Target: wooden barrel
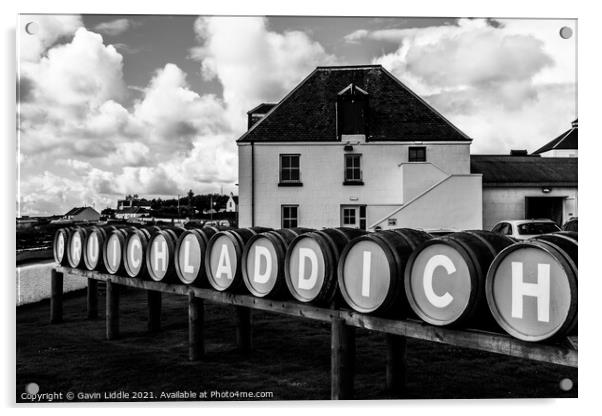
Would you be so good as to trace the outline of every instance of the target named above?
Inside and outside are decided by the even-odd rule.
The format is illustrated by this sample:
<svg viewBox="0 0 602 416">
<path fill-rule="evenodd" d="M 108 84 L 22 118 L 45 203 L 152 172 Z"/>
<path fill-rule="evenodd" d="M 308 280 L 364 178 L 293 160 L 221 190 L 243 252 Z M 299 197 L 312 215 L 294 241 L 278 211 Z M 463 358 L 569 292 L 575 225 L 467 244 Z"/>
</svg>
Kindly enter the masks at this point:
<svg viewBox="0 0 602 416">
<path fill-rule="evenodd" d="M 347 244 L 353 239 L 365 234 L 365 231 L 349 228 L 331 228 L 303 234 L 295 238 L 290 244 L 286 252 L 284 269 L 285 273 L 285 281 L 291 295 L 296 299 L 302 302 L 310 302 L 323 305 L 332 303 L 337 292 L 337 266 L 340 255 Z"/>
<path fill-rule="evenodd" d="M 177 281 L 177 276 L 175 270 L 175 263 L 174 258 L 176 243 L 179 236 L 186 230 L 182 227 L 161 227 L 161 230 L 154 233 L 150 238 L 147 246 L 145 259 L 149 277 L 155 281 L 173 282 Z"/>
<path fill-rule="evenodd" d="M 85 238 L 84 243 L 83 255 L 85 268 L 89 270 L 94 270 L 104 272 L 106 272 L 102 253 L 108 233 L 119 228 L 111 225 L 102 227 L 96 226 L 91 227 Z"/>
<path fill-rule="evenodd" d="M 63 266 L 69 266 L 67 253 L 68 241 L 73 230 L 73 227 L 64 227 L 66 228 L 61 228 L 56 231 L 53 240 L 53 254 L 55 262 Z"/>
<path fill-rule="evenodd" d="M 400 316 L 406 316 L 409 309 L 404 290 L 404 272 L 406 264 L 413 251 L 420 245 L 433 238 L 430 234 L 422 231 L 410 229 L 398 229 L 377 232 L 358 237 L 351 241 L 345 248 L 338 263 L 338 282 L 341 293 L 346 302 L 350 307 L 358 312 Z"/>
<path fill-rule="evenodd" d="M 204 267 L 206 249 L 209 239 L 219 231 L 214 227 L 205 227 L 197 229 L 189 229 L 181 234 L 176 244 L 175 255 L 175 270 L 179 280 L 183 283 L 198 286 L 204 286 L 206 282 L 205 265 Z"/>
<path fill-rule="evenodd" d="M 129 231 L 125 239 L 123 250 L 123 257 L 124 269 L 127 275 L 131 277 L 135 277 L 144 278 L 148 277 L 148 272 L 146 264 L 146 254 L 148 243 L 152 235 L 156 232 L 161 231 L 161 228 L 157 226 L 149 226 L 147 227 L 134 229 Z"/>
<path fill-rule="evenodd" d="M 489 307 L 497 323 L 512 336 L 525 341 L 539 341 L 562 337 L 574 331 L 577 325 L 577 278 L 578 260 L 577 253 L 578 245 L 576 233 L 563 232 L 539 236 L 513 244 L 498 254 L 488 271 L 486 283 L 486 296 Z"/>
<path fill-rule="evenodd" d="M 128 232 L 137 229 L 134 227 L 128 227 L 126 228 L 122 228 L 116 229 L 108 233 L 107 237 L 104 243 L 102 251 L 104 267 L 109 274 L 122 275 L 126 275 L 123 260 L 123 253 L 126 239 Z"/>
<path fill-rule="evenodd" d="M 242 255 L 242 273 L 243 281 L 250 293 L 258 297 L 266 297 L 281 298 L 289 294 L 286 285 L 284 275 L 284 266 L 286 251 L 291 241 L 299 235 L 315 230 L 303 228 L 290 228 L 270 231 L 253 236 L 245 246 Z"/>
<path fill-rule="evenodd" d="M 244 287 L 242 279 L 242 269 L 241 265 L 243 248 L 248 240 L 253 236 L 263 232 L 269 231 L 272 229 L 261 227 L 252 227 L 218 232 L 212 236 L 207 245 L 206 253 L 205 270 L 206 276 L 209 283 L 214 289 L 221 291 L 229 290 L 233 291 L 237 291 Z"/>
<path fill-rule="evenodd" d="M 73 268 L 84 268 L 84 258 L 83 254 L 84 248 L 84 243 L 91 229 L 90 227 L 76 227 L 70 234 L 67 243 L 68 248 L 67 255 L 68 265 Z"/>
<path fill-rule="evenodd" d="M 469 322 L 482 324 L 492 322 L 486 303 L 485 294 L 485 281 L 488 268 L 498 253 L 513 243 L 511 239 L 505 236 L 487 231 L 464 231 L 429 240 L 418 247 L 410 257 L 406 266 L 404 279 L 406 295 L 411 308 L 420 318 L 431 324 L 441 326 L 454 325 L 459 326 Z"/>
</svg>

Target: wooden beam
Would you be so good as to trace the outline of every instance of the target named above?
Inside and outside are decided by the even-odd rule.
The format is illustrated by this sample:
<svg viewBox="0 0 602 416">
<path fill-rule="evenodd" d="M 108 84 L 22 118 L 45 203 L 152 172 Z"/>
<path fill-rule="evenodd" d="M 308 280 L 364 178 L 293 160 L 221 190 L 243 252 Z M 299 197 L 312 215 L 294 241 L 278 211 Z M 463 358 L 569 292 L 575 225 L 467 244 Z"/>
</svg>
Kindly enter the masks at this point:
<svg viewBox="0 0 602 416">
<path fill-rule="evenodd" d="M 119 338 L 119 285 L 107 279 L 106 284 L 106 336 L 107 340 L 113 340 Z"/>
<path fill-rule="evenodd" d="M 332 322 L 331 327 L 331 399 L 336 400 L 352 399 L 353 395 L 355 350 L 355 328 L 346 325 L 345 321 L 339 318 L 335 318 Z"/>
<path fill-rule="evenodd" d="M 54 269 L 51 272 L 51 286 L 50 309 L 50 323 L 52 324 L 61 323 L 63 320 L 63 273 Z"/>
<path fill-rule="evenodd" d="M 251 309 L 244 307 L 236 306 L 236 315 L 237 319 L 236 328 L 236 338 L 238 347 L 241 352 L 245 353 L 249 353 L 252 349 L 252 320 Z"/>
<path fill-rule="evenodd" d="M 98 315 L 98 291 L 97 287 L 98 285 L 98 281 L 89 277 L 87 280 L 87 319 L 97 319 Z"/>
<path fill-rule="evenodd" d="M 406 337 L 389 334 L 385 334 L 386 339 L 387 351 L 386 376 L 386 388 L 390 391 L 399 394 L 403 394 L 405 391 L 407 372 L 406 349 Z"/>
<path fill-rule="evenodd" d="M 188 313 L 189 335 L 189 361 L 196 361 L 203 357 L 205 353 L 204 330 L 204 303 L 203 299 L 197 298 L 194 295 L 191 291 L 188 296 Z"/>
<path fill-rule="evenodd" d="M 162 300 L 162 296 L 161 292 L 155 291 L 147 290 L 148 317 L 148 332 L 156 332 L 160 331 L 161 325 L 161 316 Z"/>
<path fill-rule="evenodd" d="M 572 367 L 577 367 L 577 350 L 572 346 L 577 344 L 576 337 L 572 343 L 559 344 L 533 343 L 521 341 L 501 333 L 494 333 L 470 329 L 452 329 L 433 326 L 420 321 L 406 320 L 392 320 L 358 313 L 353 311 L 322 308 L 291 301 L 280 301 L 254 297 L 249 295 L 221 292 L 210 289 L 191 287 L 180 284 L 169 284 L 110 275 L 94 271 L 81 270 L 58 266 L 55 270 L 59 273 L 105 281 L 109 280 L 125 286 L 187 296 L 189 292 L 193 292 L 195 297 L 214 302 L 282 314 L 325 322 L 330 322 L 340 317 L 350 326 L 391 334 L 495 353 Z"/>
</svg>

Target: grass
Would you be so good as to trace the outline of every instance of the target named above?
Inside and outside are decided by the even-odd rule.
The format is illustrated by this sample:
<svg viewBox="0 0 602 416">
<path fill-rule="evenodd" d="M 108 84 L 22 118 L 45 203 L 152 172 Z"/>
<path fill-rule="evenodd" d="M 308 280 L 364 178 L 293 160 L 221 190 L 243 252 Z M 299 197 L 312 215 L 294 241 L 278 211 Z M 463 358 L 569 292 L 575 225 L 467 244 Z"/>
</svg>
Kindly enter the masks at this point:
<svg viewBox="0 0 602 416">
<path fill-rule="evenodd" d="M 86 320 L 85 293 L 79 292 L 64 299 L 64 324 L 49 325 L 49 306 L 47 301 L 17 308 L 16 401 L 23 401 L 20 396 L 28 383 L 35 382 L 40 386 L 40 392 L 153 392 L 156 398 L 162 392 L 190 391 L 207 393 L 209 399 L 212 391 L 271 392 L 275 400 L 328 400 L 330 396 L 330 328 L 328 324 L 258 312 L 253 313 L 253 351 L 247 355 L 240 354 L 235 347 L 234 308 L 206 303 L 205 322 L 206 356 L 199 362 L 188 362 L 187 297 L 163 294 L 162 330 L 154 335 L 146 331 L 146 294 L 128 288 L 121 298 L 121 339 L 106 342 L 104 320 Z M 386 391 L 384 387 L 386 354 L 384 335 L 358 329 L 356 333 L 356 361 L 355 398 L 363 399 L 524 398 L 577 397 L 577 369 L 553 365 L 410 339 L 407 347 L 408 369 L 406 390 L 404 396 Z M 560 389 L 560 380 L 570 378 L 575 385 L 568 393 Z M 104 295 L 99 300 L 99 314 L 104 317 Z"/>
</svg>

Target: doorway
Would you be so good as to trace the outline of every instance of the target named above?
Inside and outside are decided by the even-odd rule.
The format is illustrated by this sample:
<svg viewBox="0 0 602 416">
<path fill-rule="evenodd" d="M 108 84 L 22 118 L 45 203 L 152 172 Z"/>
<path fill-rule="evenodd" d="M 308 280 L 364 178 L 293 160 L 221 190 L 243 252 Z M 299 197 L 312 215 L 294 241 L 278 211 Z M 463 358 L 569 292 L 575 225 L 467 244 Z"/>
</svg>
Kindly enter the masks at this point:
<svg viewBox="0 0 602 416">
<path fill-rule="evenodd" d="M 564 197 L 525 197 L 525 219 L 552 219 L 557 225 L 561 226 L 563 221 L 563 211 Z"/>
</svg>

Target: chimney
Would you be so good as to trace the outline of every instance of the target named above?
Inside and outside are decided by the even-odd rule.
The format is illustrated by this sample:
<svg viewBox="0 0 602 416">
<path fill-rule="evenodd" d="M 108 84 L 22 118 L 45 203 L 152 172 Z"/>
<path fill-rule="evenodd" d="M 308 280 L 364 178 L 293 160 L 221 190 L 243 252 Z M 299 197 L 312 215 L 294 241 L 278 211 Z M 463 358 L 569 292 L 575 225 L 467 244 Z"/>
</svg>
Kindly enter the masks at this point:
<svg viewBox="0 0 602 416">
<path fill-rule="evenodd" d="M 524 149 L 519 149 L 521 150 L 516 149 L 512 149 L 511 151 L 510 149 L 510 155 L 513 156 L 528 156 L 528 151 Z"/>
<path fill-rule="evenodd" d="M 263 103 L 251 110 L 247 113 L 248 117 L 248 129 L 249 129 L 258 122 L 265 117 L 272 108 L 276 106 L 276 104 L 268 103 Z"/>
<path fill-rule="evenodd" d="M 578 128 L 578 119 L 575 119 L 571 124 L 572 128 Z"/>
</svg>

